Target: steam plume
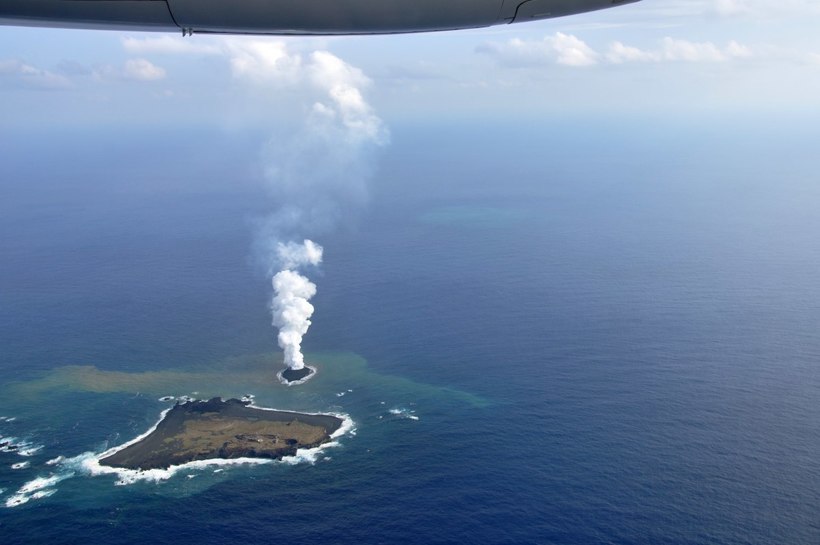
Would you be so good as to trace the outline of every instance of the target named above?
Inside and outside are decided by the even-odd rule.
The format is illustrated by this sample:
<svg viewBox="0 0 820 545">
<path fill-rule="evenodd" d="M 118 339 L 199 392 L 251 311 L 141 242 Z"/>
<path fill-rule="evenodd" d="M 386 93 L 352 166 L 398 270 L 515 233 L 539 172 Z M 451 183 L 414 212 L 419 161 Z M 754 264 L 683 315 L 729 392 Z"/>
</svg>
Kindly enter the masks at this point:
<svg viewBox="0 0 820 545">
<path fill-rule="evenodd" d="M 278 98 L 290 96 L 305 102 L 290 109 L 299 118 L 296 128 L 272 138 L 263 155 L 265 180 L 277 207 L 260 225 L 256 243 L 258 252 L 263 257 L 274 291 L 271 307 L 274 327 L 279 328 L 278 344 L 284 351 L 285 364 L 292 370 L 304 369 L 301 342 L 309 327 L 314 308 L 309 302 L 317 287 L 298 271 L 303 267 L 319 265 L 322 258 L 322 247 L 306 239 L 336 229 L 341 220 L 352 217 L 367 201 L 367 183 L 372 175 L 371 153 L 389 140 L 388 130 L 365 99 L 364 92 L 371 82 L 359 69 L 326 51 L 315 51 L 304 55 L 290 49 L 285 42 L 231 39 L 225 42 L 225 51 L 231 56 L 231 70 L 235 77 L 265 91 L 280 91 Z"/>
<path fill-rule="evenodd" d="M 279 242 L 277 245 L 277 253 L 280 261 L 284 269 L 294 269 L 308 265 L 317 266 L 322 262 L 323 248 L 319 245 L 310 240 L 306 240 L 301 244 L 291 242 L 285 243 Z"/>
<path fill-rule="evenodd" d="M 295 371 L 304 368 L 304 359 L 301 350 L 302 339 L 311 324 L 310 318 L 314 312 L 314 308 L 309 301 L 316 293 L 316 286 L 305 277 L 293 270 L 301 266 L 310 265 L 316 266 L 321 263 L 323 248 L 307 239 L 301 244 L 290 242 L 286 244 L 278 243 L 279 257 L 286 268 L 273 276 L 272 283 L 274 294 L 271 305 L 274 326 L 279 329 L 278 343 L 284 352 L 284 361 L 287 366 Z"/>
</svg>

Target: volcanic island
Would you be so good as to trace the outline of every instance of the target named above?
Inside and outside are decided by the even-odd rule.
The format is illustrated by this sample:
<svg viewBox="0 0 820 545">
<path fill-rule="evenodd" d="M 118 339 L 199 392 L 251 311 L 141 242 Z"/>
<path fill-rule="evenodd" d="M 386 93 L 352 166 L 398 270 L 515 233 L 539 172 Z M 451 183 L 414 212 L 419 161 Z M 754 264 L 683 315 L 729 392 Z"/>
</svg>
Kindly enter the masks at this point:
<svg viewBox="0 0 820 545">
<path fill-rule="evenodd" d="M 163 469 L 199 460 L 250 458 L 279 459 L 296 453 L 297 449 L 317 447 L 330 441 L 332 436 L 343 424 L 343 419 L 333 415 L 323 414 L 311 414 L 264 409 L 250 406 L 250 401 L 214 398 L 207 401 L 192 401 L 177 404 L 166 413 L 164 417 L 148 435 L 99 460 L 100 464 L 118 468 L 137 470 Z"/>
<path fill-rule="evenodd" d="M 307 366 L 305 366 L 299 369 L 295 369 L 288 367 L 279 374 L 280 380 L 289 385 L 294 384 L 300 384 L 312 377 L 315 372 L 314 368 Z"/>
</svg>

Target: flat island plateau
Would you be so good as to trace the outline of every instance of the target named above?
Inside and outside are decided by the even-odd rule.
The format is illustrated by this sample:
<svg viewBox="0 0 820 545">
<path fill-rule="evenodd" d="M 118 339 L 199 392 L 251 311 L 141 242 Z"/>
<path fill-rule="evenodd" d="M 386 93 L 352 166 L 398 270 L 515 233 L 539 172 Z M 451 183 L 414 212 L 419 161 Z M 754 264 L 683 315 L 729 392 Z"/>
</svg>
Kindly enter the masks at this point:
<svg viewBox="0 0 820 545">
<path fill-rule="evenodd" d="M 341 427 L 343 420 L 337 416 L 325 414 L 310 414 L 249 407 L 250 401 L 214 398 L 207 401 L 193 401 L 177 404 L 169 410 L 152 431 L 144 437 L 100 459 L 100 463 L 107 466 L 137 470 L 162 469 L 199 460 L 249 458 L 279 459 L 296 453 L 296 449 L 317 447 L 331 440 L 331 435 Z"/>
</svg>

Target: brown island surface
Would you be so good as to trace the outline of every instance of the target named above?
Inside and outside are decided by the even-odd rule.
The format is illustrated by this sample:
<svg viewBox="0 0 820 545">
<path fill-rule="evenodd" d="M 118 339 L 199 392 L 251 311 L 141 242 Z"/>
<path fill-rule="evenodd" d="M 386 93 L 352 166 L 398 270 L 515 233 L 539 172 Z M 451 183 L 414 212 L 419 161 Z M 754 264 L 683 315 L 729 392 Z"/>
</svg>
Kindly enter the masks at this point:
<svg viewBox="0 0 820 545">
<path fill-rule="evenodd" d="M 243 458 L 241 457 L 277 459 L 294 454 L 298 448 L 313 448 L 329 441 L 331 436 L 344 423 L 341 418 L 331 415 L 302 413 L 261 409 L 248 406 L 250 402 L 233 399 L 225 400 L 214 398 L 207 401 L 194 401 L 175 405 L 158 424 L 155 430 L 142 439 L 100 460 L 103 465 L 137 470 L 162 469 L 198 460 Z"/>
</svg>

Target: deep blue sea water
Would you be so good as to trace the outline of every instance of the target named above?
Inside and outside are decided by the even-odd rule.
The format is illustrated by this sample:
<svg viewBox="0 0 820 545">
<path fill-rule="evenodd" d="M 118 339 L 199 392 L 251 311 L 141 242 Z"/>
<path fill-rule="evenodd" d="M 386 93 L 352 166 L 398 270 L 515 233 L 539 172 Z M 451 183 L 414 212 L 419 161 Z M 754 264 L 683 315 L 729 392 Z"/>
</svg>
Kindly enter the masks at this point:
<svg viewBox="0 0 820 545">
<path fill-rule="evenodd" d="M 321 373 L 302 387 L 285 389 L 273 377 L 280 364 L 267 306 L 270 290 L 251 253 L 254 220 L 274 207 L 258 180 L 265 132 L 114 129 L 0 135 L 0 417 L 0 435 L 36 450 L 30 457 L 0 451 L 0 532 L 4 543 L 271 543 L 820 544 L 820 178 L 813 122 L 764 119 L 663 122 L 577 119 L 535 123 L 394 126 L 392 142 L 379 159 L 368 208 L 348 212 L 337 230 L 316 239 L 325 246 L 325 264 L 311 276 L 318 286 L 315 317 L 304 348 Z M 116 486 L 114 476 L 92 476 L 69 464 L 46 461 L 102 451 L 146 431 L 168 405 L 157 400 L 162 395 L 234 396 L 253 392 L 259 404 L 287 409 L 347 412 L 357 429 L 313 463 L 183 471 L 168 480 Z M 35 478 L 57 477 L 52 495 L 6 509 L 4 503 Z"/>
</svg>

